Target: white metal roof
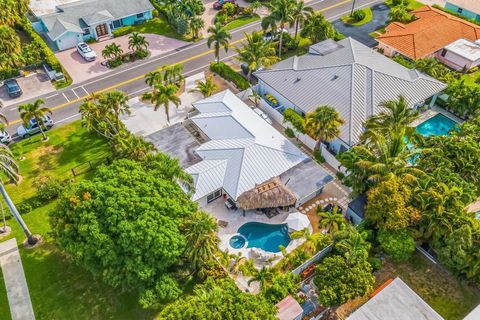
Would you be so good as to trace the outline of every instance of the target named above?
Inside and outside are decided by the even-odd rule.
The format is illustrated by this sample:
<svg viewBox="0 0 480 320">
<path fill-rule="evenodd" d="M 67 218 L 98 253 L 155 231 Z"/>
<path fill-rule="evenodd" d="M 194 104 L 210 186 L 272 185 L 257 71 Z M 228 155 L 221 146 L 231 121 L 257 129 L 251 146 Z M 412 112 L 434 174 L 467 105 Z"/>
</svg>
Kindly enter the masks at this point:
<svg viewBox="0 0 480 320">
<path fill-rule="evenodd" d="M 320 105 L 328 105 L 336 109 L 345 122 L 341 129 L 340 138 L 350 145 L 356 145 L 363 130 L 363 122 L 372 115 L 380 112 L 379 103 L 386 100 L 397 99 L 399 95 L 403 95 L 411 107 L 448 87 L 437 80 L 415 70 L 408 69 L 370 48 L 351 38 L 347 38 L 338 42 L 339 46 L 333 51 L 328 51 L 327 55 L 309 54 L 299 57 L 295 56 L 279 62 L 270 69 L 254 72 L 258 78 L 306 113 L 312 111 Z"/>
<path fill-rule="evenodd" d="M 192 175 L 194 179 L 195 193 L 192 200 L 197 200 L 222 187 L 234 200 L 244 192 L 269 179 L 278 176 L 309 158 L 287 139 L 258 115 L 230 91 L 226 90 L 192 105 L 201 113 L 190 119 L 211 139 L 197 148 L 196 152 L 203 160 L 199 163 L 187 168 L 186 172 Z"/>
<path fill-rule="evenodd" d="M 347 318 L 347 320 L 383 320 L 387 319 L 392 320 L 443 320 L 443 318 L 407 285 L 401 279 L 397 277 L 393 281 Z"/>
<path fill-rule="evenodd" d="M 446 46 L 445 49 L 454 53 L 472 62 L 476 61 L 480 59 L 480 43 L 474 42 L 464 39 L 460 39 Z"/>
</svg>

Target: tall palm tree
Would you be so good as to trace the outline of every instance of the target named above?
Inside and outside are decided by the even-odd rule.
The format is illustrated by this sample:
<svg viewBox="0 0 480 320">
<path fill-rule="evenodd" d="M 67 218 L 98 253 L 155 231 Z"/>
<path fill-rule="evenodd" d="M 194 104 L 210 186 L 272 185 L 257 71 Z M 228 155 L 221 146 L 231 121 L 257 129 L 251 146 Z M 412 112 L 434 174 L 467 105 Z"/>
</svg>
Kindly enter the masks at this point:
<svg viewBox="0 0 480 320">
<path fill-rule="evenodd" d="M 249 287 L 252 282 L 259 282 L 260 286 L 261 289 L 265 288 L 267 284 L 271 282 L 273 279 L 275 275 L 275 271 L 273 268 L 264 266 L 260 270 L 256 270 L 252 277 L 248 282 Z"/>
<path fill-rule="evenodd" d="M 202 28 L 203 28 L 205 24 L 203 20 L 199 17 L 193 17 L 190 22 L 190 31 L 191 29 L 193 39 L 197 39 L 199 37 L 199 33 Z"/>
<path fill-rule="evenodd" d="M 294 16 L 293 16 L 295 8 L 295 0 L 272 0 L 268 5 L 270 12 L 269 16 L 268 16 L 263 19 L 267 22 L 263 22 L 262 25 L 263 26 L 270 24 L 271 25 L 273 21 L 277 22 L 280 29 L 281 30 L 279 38 L 279 57 L 281 57 L 283 41 L 284 30 L 287 25 L 292 25 L 294 21 Z"/>
<path fill-rule="evenodd" d="M 172 103 L 178 108 L 181 102 L 179 97 L 175 96 L 178 90 L 178 87 L 174 85 L 170 84 L 169 85 L 155 84 L 153 92 L 145 93 L 142 97 L 147 100 L 154 104 L 154 110 L 157 111 L 160 106 L 163 106 L 167 117 L 167 122 L 169 125 L 170 121 L 169 108 L 170 103 Z"/>
<path fill-rule="evenodd" d="M 120 58 L 122 56 L 123 52 L 123 51 L 119 45 L 115 43 L 111 43 L 113 44 L 106 45 L 104 49 L 102 51 L 102 56 L 106 59 L 110 61 L 116 60 Z"/>
<path fill-rule="evenodd" d="M 387 134 L 391 131 L 397 131 L 403 128 L 405 128 L 407 138 L 413 137 L 415 133 L 415 128 L 408 126 L 419 117 L 419 112 L 414 110 L 408 106 L 408 104 L 404 96 L 400 95 L 398 100 L 391 100 L 383 101 L 378 105 L 384 110 L 376 115 L 371 116 L 365 123 L 364 126 L 366 130 L 361 138 L 363 142 L 367 142 L 373 131 L 383 134 Z"/>
<path fill-rule="evenodd" d="M 335 245 L 335 249 L 346 258 L 347 263 L 354 263 L 359 259 L 366 259 L 368 256 L 368 252 L 370 248 L 370 244 L 366 240 L 366 234 L 358 232 L 353 226 L 349 225 L 347 229 L 337 234 L 337 237 Z"/>
<path fill-rule="evenodd" d="M 116 158 L 125 158 L 137 161 L 143 161 L 147 159 L 156 150 L 153 144 L 147 141 L 141 136 L 136 136 L 132 134 L 126 130 L 121 130 L 115 139 L 115 143 L 112 144 L 113 153 Z"/>
<path fill-rule="evenodd" d="M 10 66 L 16 68 L 22 59 L 21 54 L 21 42 L 19 37 L 16 33 L 14 29 L 6 25 L 0 25 L 0 47 L 1 59 L 0 66 L 5 67 Z"/>
<path fill-rule="evenodd" d="M 165 65 L 161 67 L 161 71 L 163 71 L 163 80 L 165 85 L 173 84 L 179 87 L 184 80 L 183 71 L 183 65 L 181 64 L 175 64 L 173 65 Z"/>
<path fill-rule="evenodd" d="M 314 11 L 312 7 L 305 6 L 305 5 L 304 1 L 299 1 L 294 4 L 294 9 L 292 14 L 294 19 L 295 25 L 295 39 L 297 39 L 298 29 L 302 26 L 309 16 L 310 13 L 311 15 Z"/>
<path fill-rule="evenodd" d="M 99 97 L 99 103 L 105 106 L 107 110 L 109 110 L 115 114 L 118 117 L 125 114 L 130 116 L 131 112 L 130 107 L 128 103 L 128 96 L 124 93 L 118 90 L 108 91 L 110 92 L 105 93 Z"/>
<path fill-rule="evenodd" d="M 318 152 L 320 150 L 320 146 L 322 142 L 328 141 L 333 139 L 340 134 L 340 127 L 345 123 L 343 119 L 341 119 L 339 114 L 336 110 L 331 107 L 327 106 L 319 106 L 312 112 L 306 114 L 305 121 L 305 129 L 306 133 L 316 140 L 316 144 L 314 148 L 314 152 Z"/>
<path fill-rule="evenodd" d="M 334 38 L 336 34 L 335 30 L 329 21 L 327 21 L 321 13 L 314 12 L 308 16 L 304 24 L 300 34 L 304 37 L 309 38 L 312 43 L 317 43 L 323 40 L 330 38 Z"/>
<path fill-rule="evenodd" d="M 4 177 L 17 184 L 19 178 L 18 173 L 18 166 L 15 161 L 12 153 L 6 145 L 0 144 L 0 171 Z M 6 191 L 4 186 L 3 181 L 0 181 L 0 192 L 4 200 L 13 216 L 19 224 L 27 238 L 29 244 L 32 245 L 36 244 L 38 242 L 39 238 L 31 233 L 28 227 L 23 220 L 20 214 L 16 208 L 13 202 Z"/>
<path fill-rule="evenodd" d="M 149 43 L 146 39 L 146 37 L 141 35 L 137 32 L 133 32 L 129 37 L 128 46 L 129 49 L 135 51 L 133 52 L 142 51 L 147 51 L 149 44 Z"/>
<path fill-rule="evenodd" d="M 35 120 L 38 125 L 44 141 L 48 139 L 44 131 L 46 129 L 45 124 L 45 117 L 47 113 L 52 115 L 52 111 L 46 107 L 41 106 L 46 103 L 41 99 L 37 99 L 34 103 L 30 103 L 19 105 L 18 110 L 20 112 L 20 116 L 25 126 L 27 126 L 31 119 L 36 119 Z"/>
<path fill-rule="evenodd" d="M 247 78 L 250 80 L 252 72 L 257 69 L 261 67 L 268 67 L 276 63 L 279 59 L 276 55 L 275 49 L 273 44 L 264 40 L 262 34 L 259 32 L 254 32 L 251 34 L 246 34 L 245 42 L 242 47 L 234 47 L 239 54 L 235 58 L 241 62 L 247 64 L 249 69 L 248 71 Z"/>
<path fill-rule="evenodd" d="M 320 218 L 319 224 L 320 228 L 327 230 L 327 232 L 331 234 L 332 235 L 343 229 L 345 226 L 345 220 L 342 214 L 338 212 L 338 207 L 334 206 L 333 210 L 331 212 L 327 211 L 322 211 L 317 214 Z"/>
<path fill-rule="evenodd" d="M 118 117 L 110 110 L 108 105 L 104 104 L 98 102 L 98 100 L 87 98 L 80 106 L 80 111 L 82 119 L 82 125 L 86 127 L 88 131 L 93 131 L 102 136 L 108 139 L 112 139 L 118 136 L 118 135 L 124 128 L 123 122 L 118 121 Z M 100 96 L 98 99 L 102 98 Z"/>
<path fill-rule="evenodd" d="M 189 90 L 189 92 L 197 92 L 201 93 L 204 98 L 211 96 L 216 91 L 218 87 L 217 86 L 213 80 L 213 76 L 209 75 L 204 81 L 197 80 L 196 83 L 196 88 L 194 89 Z"/>
<path fill-rule="evenodd" d="M 145 82 L 148 86 L 152 87 L 156 84 L 162 84 L 163 82 L 163 74 L 161 71 L 157 70 L 149 72 L 145 75 Z"/>
<path fill-rule="evenodd" d="M 201 211 L 197 211 L 187 218 L 183 228 L 185 237 L 187 242 L 185 255 L 191 265 L 192 269 L 203 279 L 205 275 L 204 270 L 207 263 L 214 260 L 215 254 L 218 250 L 219 239 L 217 235 L 218 226 L 214 218 L 207 213 Z"/>
<path fill-rule="evenodd" d="M 226 53 L 228 51 L 229 43 L 229 39 L 231 39 L 231 34 L 219 23 L 214 24 L 216 25 L 208 27 L 208 32 L 210 35 L 207 40 L 207 46 L 210 48 L 214 44 L 214 52 L 215 62 L 219 63 L 219 56 L 220 48 L 223 47 Z"/>
</svg>

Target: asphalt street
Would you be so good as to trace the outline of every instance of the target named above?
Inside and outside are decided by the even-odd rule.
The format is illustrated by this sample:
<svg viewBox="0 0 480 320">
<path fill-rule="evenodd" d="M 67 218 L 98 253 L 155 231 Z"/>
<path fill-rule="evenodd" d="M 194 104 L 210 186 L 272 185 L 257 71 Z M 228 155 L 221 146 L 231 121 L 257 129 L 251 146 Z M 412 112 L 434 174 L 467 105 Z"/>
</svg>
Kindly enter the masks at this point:
<svg viewBox="0 0 480 320">
<path fill-rule="evenodd" d="M 110 73 L 57 91 L 53 93 L 37 96 L 45 101 L 45 105 L 53 111 L 53 118 L 57 125 L 70 122 L 80 118 L 78 111 L 79 105 L 92 93 L 100 93 L 115 89 L 123 91 L 132 97 L 142 94 L 149 89 L 144 80 L 144 75 L 165 64 L 183 64 L 185 76 L 194 74 L 207 67 L 213 59 L 213 51 L 206 46 L 206 38 L 198 42 L 190 44 L 178 49 L 150 59 L 123 65 Z M 333 21 L 350 12 L 353 0 L 312 0 L 306 3 L 317 11 L 321 11 L 327 19 Z M 257 21 L 231 31 L 232 37 L 231 46 L 240 45 L 244 38 L 246 33 L 261 29 L 260 22 Z M 17 109 L 19 105 L 12 105 L 1 110 L 9 121 L 8 132 L 14 137 L 16 129 L 21 123 Z M 356 0 L 355 8 L 368 7 L 383 2 L 383 0 Z M 220 60 L 227 60 L 232 58 L 237 54 L 233 47 L 227 53 L 221 52 Z M 21 103 L 27 103 L 32 101 L 24 101 Z"/>
</svg>

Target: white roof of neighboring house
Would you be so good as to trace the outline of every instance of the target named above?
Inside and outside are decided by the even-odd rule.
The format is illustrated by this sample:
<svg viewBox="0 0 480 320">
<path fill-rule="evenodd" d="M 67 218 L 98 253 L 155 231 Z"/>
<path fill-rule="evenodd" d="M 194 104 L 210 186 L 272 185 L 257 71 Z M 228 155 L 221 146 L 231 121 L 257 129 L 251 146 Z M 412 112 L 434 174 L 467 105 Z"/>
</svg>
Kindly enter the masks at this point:
<svg viewBox="0 0 480 320">
<path fill-rule="evenodd" d="M 303 310 L 299 303 L 290 295 L 289 295 L 275 305 L 278 309 L 278 311 L 276 317 L 280 320 L 292 320 L 296 319 L 303 314 Z"/>
<path fill-rule="evenodd" d="M 53 13 L 57 11 L 57 6 L 61 6 L 62 5 L 78 1 L 80 0 L 30 0 L 29 7 L 35 16 L 41 16 L 46 14 Z"/>
<path fill-rule="evenodd" d="M 408 69 L 370 48 L 351 38 L 347 38 L 337 42 L 338 46 L 332 46 L 331 41 L 325 41 L 312 46 L 311 54 L 292 57 L 276 64 L 270 69 L 255 72 L 255 76 L 279 93 L 293 104 L 306 113 L 312 111 L 320 105 L 328 105 L 336 109 L 345 122 L 341 129 L 340 138 L 351 146 L 359 143 L 359 137 L 363 131 L 363 123 L 368 117 L 381 111 L 379 103 L 386 100 L 397 99 L 399 95 L 404 95 L 410 107 L 445 89 L 447 86 L 435 79 L 417 71 Z M 325 50 L 321 49 L 322 44 L 326 46 Z"/>
<path fill-rule="evenodd" d="M 392 320 L 443 320 L 443 318 L 407 285 L 401 279 L 397 277 L 390 283 L 373 297 L 348 317 L 347 320 L 383 320 L 387 319 Z"/>
<path fill-rule="evenodd" d="M 458 7 L 468 10 L 475 13 L 480 14 L 480 1 L 476 0 L 449 0 L 446 2 L 448 2 L 457 6 Z"/>
<path fill-rule="evenodd" d="M 463 320 L 476 320 L 480 319 L 480 304 L 472 310 Z"/>
<path fill-rule="evenodd" d="M 278 176 L 301 163 L 310 159 L 292 143 L 265 121 L 230 91 L 227 90 L 193 104 L 200 113 L 190 119 L 206 134 L 210 140 L 194 150 L 203 160 L 189 167 L 184 170 L 193 177 L 195 189 L 193 200 L 197 200 L 220 188 L 224 189 L 234 200 L 244 192 L 269 179 Z"/>
<path fill-rule="evenodd" d="M 480 43 L 471 41 L 464 39 L 459 39 L 444 48 L 470 61 L 476 61 L 480 59 Z"/>
</svg>

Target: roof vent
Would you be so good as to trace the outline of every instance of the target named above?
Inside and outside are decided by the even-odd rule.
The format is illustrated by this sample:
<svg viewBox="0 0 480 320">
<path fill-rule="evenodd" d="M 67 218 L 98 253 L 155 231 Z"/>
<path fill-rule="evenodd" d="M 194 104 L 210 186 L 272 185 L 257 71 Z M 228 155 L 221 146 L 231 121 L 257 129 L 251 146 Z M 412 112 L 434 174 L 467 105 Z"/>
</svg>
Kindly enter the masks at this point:
<svg viewBox="0 0 480 320">
<path fill-rule="evenodd" d="M 302 78 L 296 78 L 296 81 L 295 79 L 294 84 L 299 82 L 301 79 Z"/>
<path fill-rule="evenodd" d="M 333 81 L 339 78 L 339 76 L 338 75 L 334 75 L 332 79 L 332 81 Z"/>
</svg>

